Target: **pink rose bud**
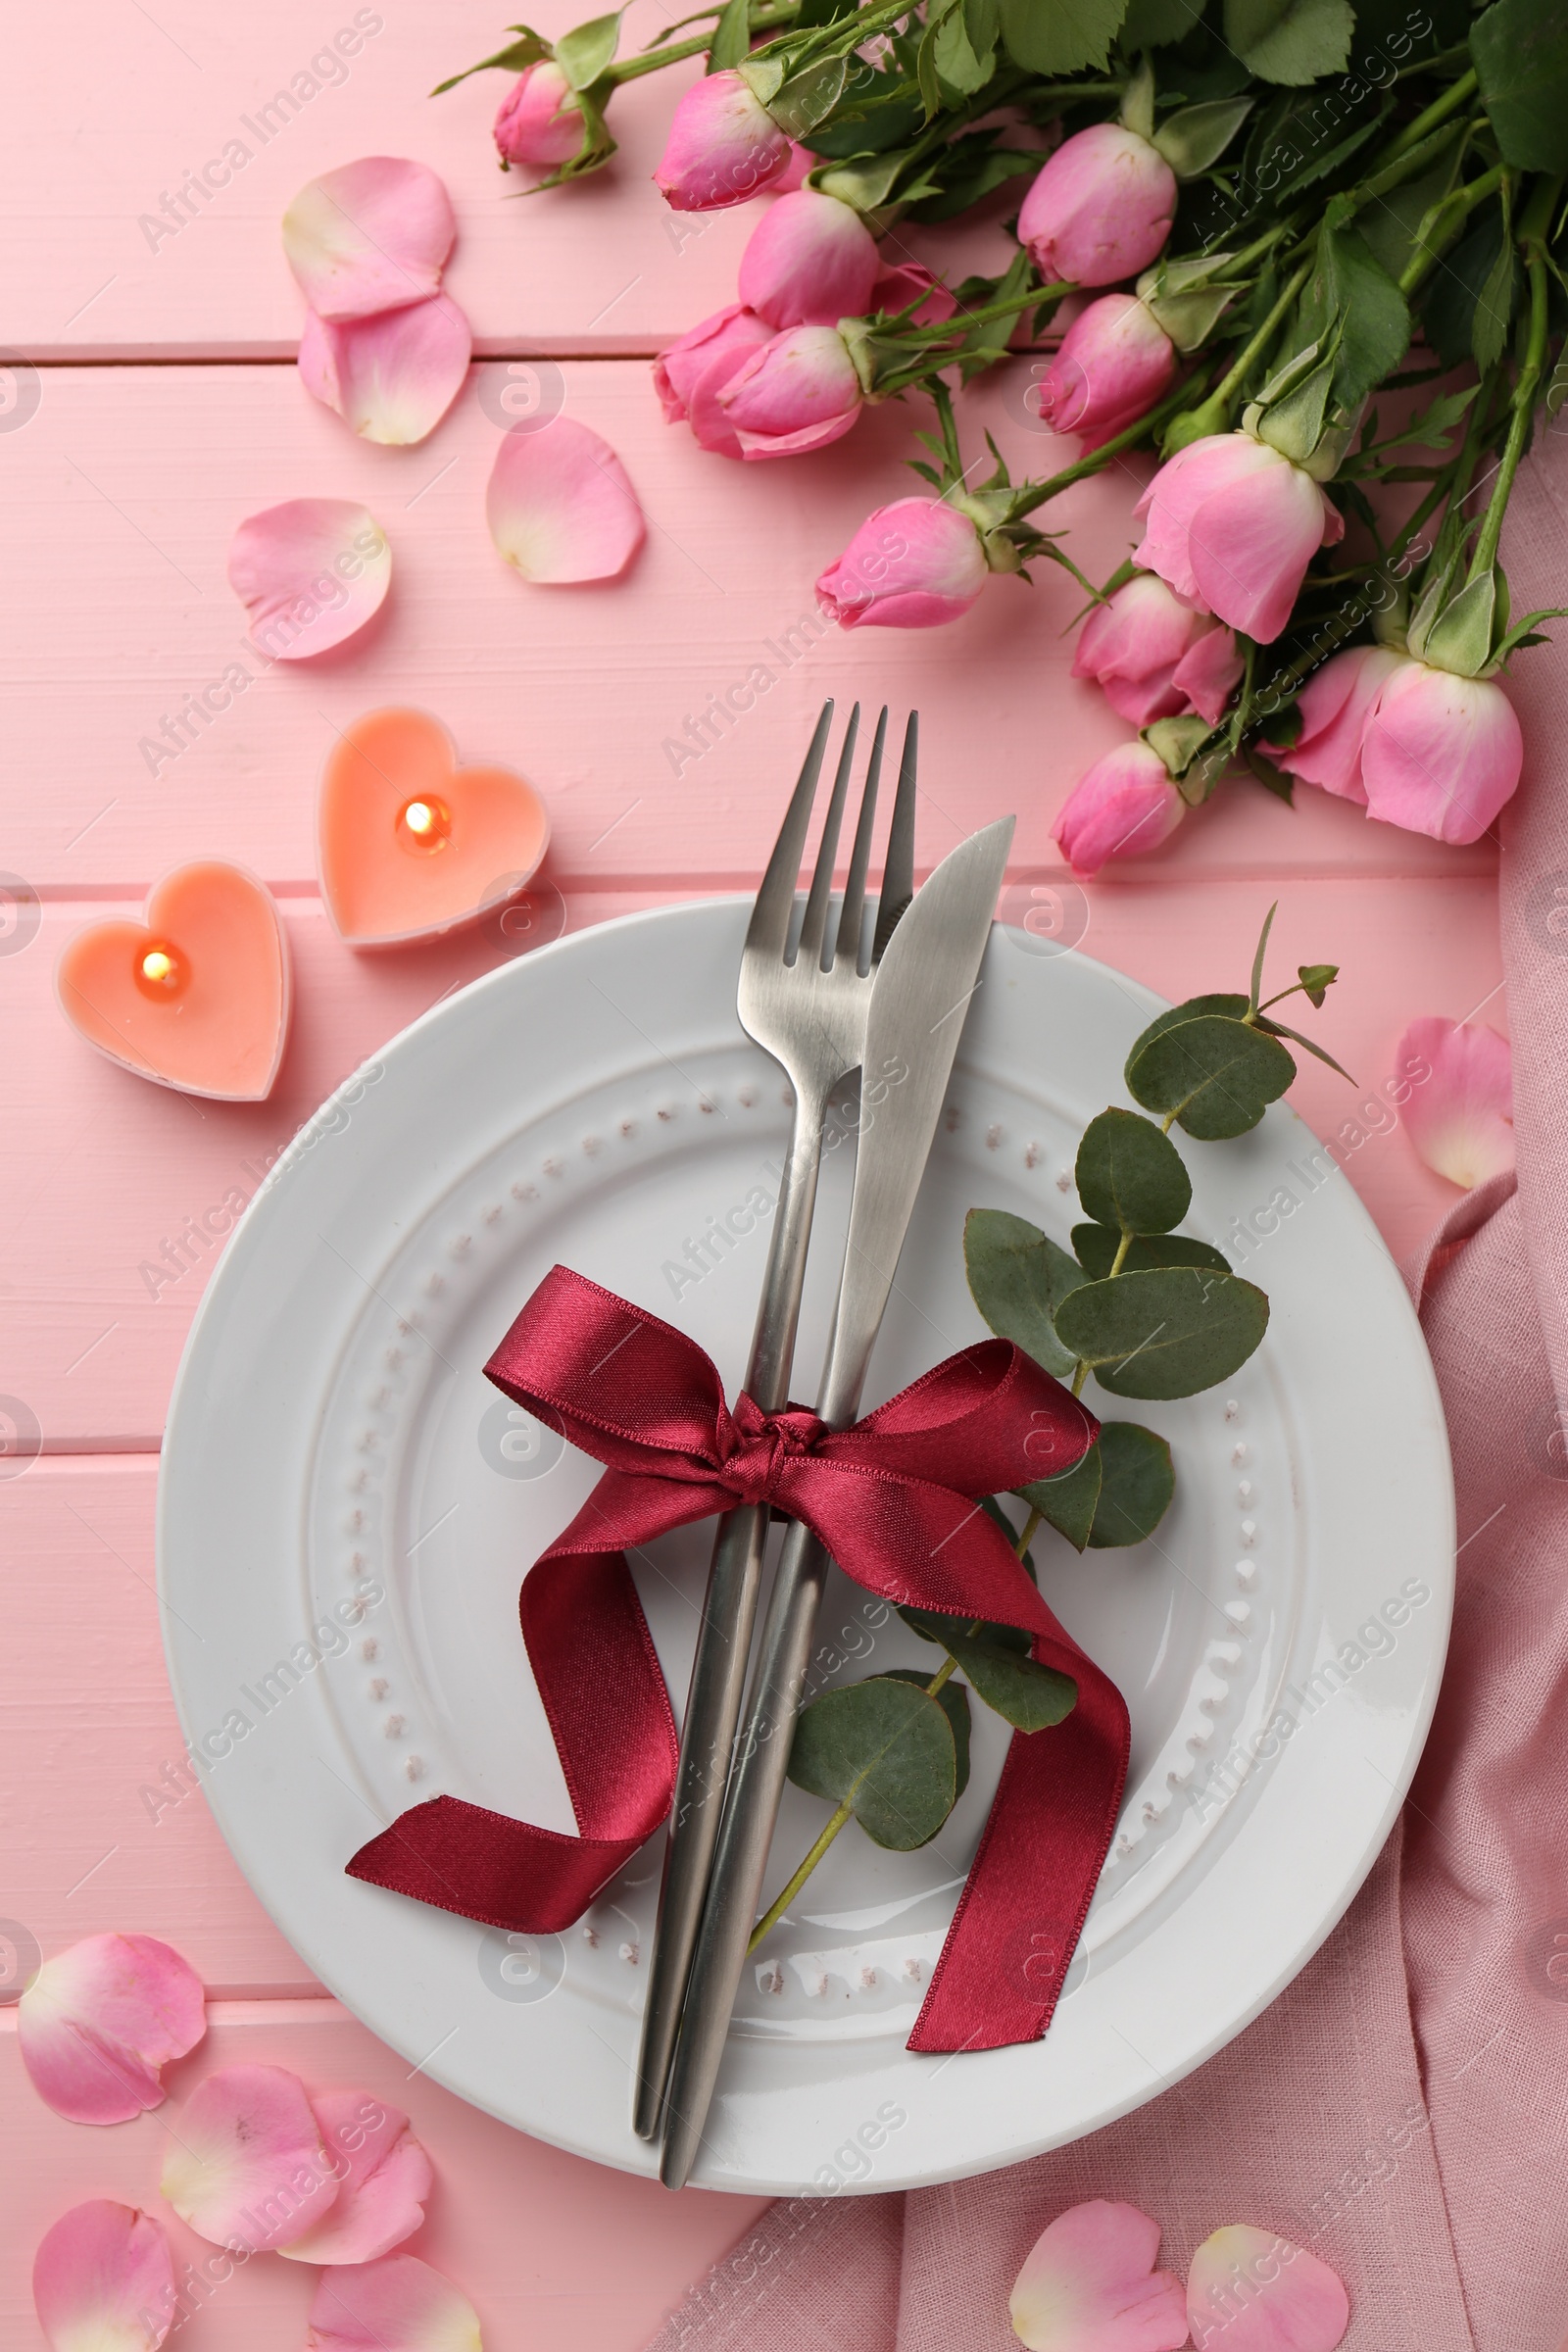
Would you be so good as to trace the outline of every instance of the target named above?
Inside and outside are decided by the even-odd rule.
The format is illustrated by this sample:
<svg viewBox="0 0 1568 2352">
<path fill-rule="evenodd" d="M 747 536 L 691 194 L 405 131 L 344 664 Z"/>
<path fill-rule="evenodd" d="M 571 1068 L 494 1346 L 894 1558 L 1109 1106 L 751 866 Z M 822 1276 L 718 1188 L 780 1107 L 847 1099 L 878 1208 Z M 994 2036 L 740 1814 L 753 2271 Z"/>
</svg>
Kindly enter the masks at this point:
<svg viewBox="0 0 1568 2352">
<path fill-rule="evenodd" d="M 932 627 L 958 618 L 976 603 L 990 573 L 974 522 L 942 500 L 911 496 L 875 511 L 859 527 L 842 557 L 816 580 L 819 607 L 846 629 L 867 624 L 911 628 Z"/>
<path fill-rule="evenodd" d="M 741 261 L 737 290 L 742 302 L 777 329 L 805 323 L 835 324 L 840 318 L 865 313 L 879 270 L 878 246 L 858 211 L 836 198 L 803 189 L 773 202 L 753 233 Z"/>
<path fill-rule="evenodd" d="M 734 305 L 708 318 L 672 344 L 654 365 L 654 383 L 668 422 L 688 421 L 702 448 L 739 460 L 742 453 L 732 423 L 718 406 L 717 395 L 737 371 L 741 364 L 772 340 L 772 329 L 744 306 Z"/>
<path fill-rule="evenodd" d="M 1156 572 L 1185 600 L 1204 604 L 1226 623 L 1267 644 L 1285 628 L 1312 554 L 1344 537 L 1344 519 L 1309 473 L 1274 449 L 1239 431 L 1201 438 L 1181 450 L 1161 467 L 1134 511 L 1148 519 L 1145 537 L 1136 559 L 1141 567 Z"/>
<path fill-rule="evenodd" d="M 1112 293 L 1093 302 L 1070 325 L 1039 387 L 1039 414 L 1055 432 L 1078 434 L 1086 452 L 1096 449 L 1152 408 L 1175 378 L 1176 349 L 1141 300 L 1127 293 Z"/>
<path fill-rule="evenodd" d="M 1334 656 L 1309 678 L 1298 700 L 1301 731 L 1295 746 L 1267 754 L 1283 771 L 1364 808 L 1367 797 L 1361 769 L 1362 746 L 1367 720 L 1387 680 L 1401 666 L 1405 657 L 1389 648 L 1366 645 Z"/>
<path fill-rule="evenodd" d="M 1174 172 L 1152 142 L 1119 124 L 1107 121 L 1065 138 L 1035 178 L 1021 208 L 1017 232 L 1047 283 L 1064 280 L 1087 286 L 1108 285 L 1143 270 L 1157 257 L 1170 230 L 1178 192 Z"/>
<path fill-rule="evenodd" d="M 862 405 L 862 388 L 844 339 L 832 326 L 802 325 L 780 334 L 746 361 L 717 393 L 717 405 L 734 431 L 744 460 L 760 460 L 808 452 L 839 439 L 852 428 Z"/>
<path fill-rule="evenodd" d="M 705 76 L 688 89 L 675 108 L 665 148 L 653 178 L 673 210 L 695 212 L 721 209 L 750 200 L 784 175 L 792 161 L 792 145 L 738 73 L 726 71 Z"/>
<path fill-rule="evenodd" d="M 1093 765 L 1076 786 L 1059 812 L 1052 833 L 1076 874 L 1092 876 L 1109 859 L 1150 851 L 1160 845 L 1181 821 L 1186 808 L 1159 756 L 1146 744 L 1136 741 L 1116 747 Z"/>
<path fill-rule="evenodd" d="M 1484 833 L 1519 785 L 1524 740 L 1507 693 L 1494 680 L 1464 678 L 1383 647 L 1363 647 L 1334 657 L 1308 681 L 1298 700 L 1303 728 L 1296 745 L 1273 756 L 1283 770 L 1366 808 L 1370 816 L 1454 844 L 1471 843 Z"/>
<path fill-rule="evenodd" d="M 1232 633 L 1182 602 L 1160 579 L 1150 573 L 1130 581 L 1091 613 L 1081 629 L 1071 674 L 1097 682 L 1117 713 L 1139 727 L 1196 707 L 1212 724 L 1219 712 L 1211 708 L 1214 690 L 1221 678 L 1220 709 L 1243 666 Z M 1204 699 L 1199 703 L 1192 689 L 1195 682 Z M 1200 647 L 1209 648 L 1200 662 Z"/>
<path fill-rule="evenodd" d="M 920 325 L 945 323 L 956 310 L 956 299 L 947 285 L 935 277 L 929 269 L 917 263 L 908 263 L 883 270 L 873 285 L 869 308 L 897 317 L 922 296 L 908 322 Z"/>
<path fill-rule="evenodd" d="M 529 65 L 505 98 L 494 122 L 494 138 L 504 166 L 555 167 L 576 155 L 582 144 L 585 123 L 565 74 L 552 59 Z"/>
<path fill-rule="evenodd" d="M 1524 753 L 1521 727 L 1507 695 L 1495 680 L 1465 677 L 1408 659 L 1385 681 L 1367 721 L 1360 753 L 1368 815 L 1456 845 L 1472 843 L 1488 829 L 1519 784 Z"/>
</svg>

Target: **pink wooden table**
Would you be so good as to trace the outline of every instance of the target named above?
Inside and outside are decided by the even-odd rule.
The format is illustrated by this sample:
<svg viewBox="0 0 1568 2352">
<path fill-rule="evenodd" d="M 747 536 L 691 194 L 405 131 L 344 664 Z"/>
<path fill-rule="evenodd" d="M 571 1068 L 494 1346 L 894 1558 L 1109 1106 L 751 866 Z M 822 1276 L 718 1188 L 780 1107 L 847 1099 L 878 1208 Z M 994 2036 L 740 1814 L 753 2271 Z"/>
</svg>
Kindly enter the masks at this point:
<svg viewBox="0 0 1568 2352">
<path fill-rule="evenodd" d="M 39 1458 L 0 1460 L 6 1702 L 0 1725 L 0 1911 L 51 1952 L 88 1932 L 137 1929 L 176 1943 L 211 1987 L 213 2032 L 171 2082 L 176 2102 L 211 2064 L 272 2059 L 317 2084 L 363 2082 L 412 2111 L 440 2181 L 416 2249 L 472 2294 L 490 2352 L 633 2352 L 680 2291 L 747 2229 L 755 2201 L 662 2190 L 556 2153 L 464 2107 L 376 2042 L 317 1986 L 247 1890 L 199 1796 L 160 1803 L 157 1785 L 182 1747 L 162 1662 L 152 1556 L 156 1461 L 173 1370 L 215 1253 L 167 1249 L 235 1188 L 245 1195 L 322 1096 L 430 1003 L 517 949 L 492 927 L 446 947 L 363 959 L 330 931 L 314 881 L 314 785 L 335 725 L 393 699 L 436 710 L 468 756 L 521 766 L 553 808 L 552 880 L 574 929 L 657 902 L 754 886 L 787 774 L 824 692 L 922 708 L 921 863 L 987 817 L 1017 808 L 1017 882 L 1060 880 L 1049 824 L 1077 772 L 1125 729 L 1068 673 L 1071 584 L 1047 571 L 1033 592 L 998 582 L 964 623 L 936 635 L 824 632 L 809 584 L 869 506 L 904 489 L 913 416 L 895 407 L 816 458 L 742 470 L 662 425 L 647 356 L 726 299 L 755 212 L 677 220 L 649 184 L 674 76 L 638 83 L 616 100 L 617 165 L 586 188 L 523 202 L 495 171 L 486 132 L 503 84 L 491 75 L 430 104 L 431 84 L 498 44 L 505 10 L 466 0 L 441 8 L 101 0 L 72 18 L 18 10 L 0 114 L 0 349 L 25 360 L 0 420 L 0 866 L 38 894 L 42 921 L 0 937 L 6 1107 L 0 1162 L 0 1386 L 42 1429 Z M 1326 1136 L 1385 1078 L 1404 1021 L 1423 1011 L 1501 1021 L 1493 845 L 1444 853 L 1309 793 L 1296 813 L 1248 787 L 1152 860 L 1090 888 L 1086 948 L 1168 994 L 1236 984 L 1267 903 L 1279 896 L 1278 959 L 1338 958 L 1346 976 L 1321 1029 L 1362 1092 L 1309 1064 L 1294 1100 Z M 203 853 L 252 865 L 283 902 L 299 979 L 292 1042 L 272 1100 L 250 1109 L 195 1102 L 122 1075 L 68 1032 L 52 1000 L 54 956 L 81 921 L 133 910 L 162 870 Z M 462 223 L 449 284 L 473 320 L 482 365 L 436 435 L 409 452 L 365 447 L 304 393 L 290 365 L 300 308 L 276 236 L 283 205 L 312 174 L 366 153 L 412 154 L 444 173 Z M 258 507 L 309 493 L 363 498 L 393 541 L 396 583 L 374 630 L 336 657 L 269 673 L 172 758 L 144 747 L 233 657 L 244 623 L 223 572 L 231 529 Z M 600 590 L 528 591 L 494 557 L 481 511 L 511 362 L 559 366 L 564 402 L 619 449 L 650 515 L 649 543 L 628 582 Z M 58 2122 L 32 2094 L 6 2032 L 0 2334 L 21 2352 L 41 2346 L 27 2285 L 33 2245 L 65 2205 L 97 2193 L 156 2207 L 162 2120 L 94 2132 Z M 309 2277 L 270 2258 L 247 2267 L 176 2339 L 195 2352 L 272 2352 L 303 2341 Z M 1344 1161 L 1396 1252 L 1407 1248 L 1451 1196 L 1387 1124 Z M 1131 542 L 1133 473 L 1082 485 L 1061 508 L 1079 564 L 1103 574 Z M 689 720 L 761 660 L 778 685 L 698 759 L 670 751 Z M 1023 368 L 991 383 L 984 411 L 1010 461 L 1046 472 L 1050 447 L 1022 407 Z M 190 173 L 239 141 L 225 186 L 178 200 Z M 343 24 L 363 37 L 347 65 L 312 67 Z M 632 28 L 650 35 L 665 0 L 637 0 Z M 557 31 L 582 11 L 549 0 L 537 22 Z"/>
</svg>

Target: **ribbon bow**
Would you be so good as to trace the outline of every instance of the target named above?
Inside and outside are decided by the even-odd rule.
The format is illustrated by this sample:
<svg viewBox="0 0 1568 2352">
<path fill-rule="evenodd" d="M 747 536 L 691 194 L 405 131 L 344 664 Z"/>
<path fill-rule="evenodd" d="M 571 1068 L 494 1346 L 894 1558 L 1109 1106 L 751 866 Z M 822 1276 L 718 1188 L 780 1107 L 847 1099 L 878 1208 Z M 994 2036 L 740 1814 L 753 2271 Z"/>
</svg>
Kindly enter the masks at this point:
<svg viewBox="0 0 1568 2352">
<path fill-rule="evenodd" d="M 1082 1457 L 1098 1432 L 1089 1411 L 1009 1341 L 988 1341 L 956 1353 L 848 1430 L 834 1432 L 802 1406 L 765 1414 L 743 1393 L 730 1411 L 711 1359 L 673 1327 L 559 1265 L 534 1292 L 486 1369 L 505 1395 L 607 1465 L 585 1506 L 525 1576 L 518 1601 L 522 1632 L 581 1834 L 571 1838 L 445 1795 L 413 1807 L 352 1857 L 349 1875 L 498 1928 L 540 1934 L 566 1928 L 668 1815 L 679 1749 L 669 1700 L 623 1549 L 744 1501 L 769 1504 L 808 1525 L 855 1582 L 894 1603 L 1025 1629 L 1036 1659 L 1075 1679 L 1079 1701 L 1052 1731 L 1013 1735 L 986 1828 L 907 2047 L 924 2052 L 992 2047 L 1036 2039 L 1048 2027 L 1113 1831 L 1128 1763 L 1129 1718 L 1118 1690 L 1063 1631 L 978 1498 L 1061 1473 Z"/>
</svg>

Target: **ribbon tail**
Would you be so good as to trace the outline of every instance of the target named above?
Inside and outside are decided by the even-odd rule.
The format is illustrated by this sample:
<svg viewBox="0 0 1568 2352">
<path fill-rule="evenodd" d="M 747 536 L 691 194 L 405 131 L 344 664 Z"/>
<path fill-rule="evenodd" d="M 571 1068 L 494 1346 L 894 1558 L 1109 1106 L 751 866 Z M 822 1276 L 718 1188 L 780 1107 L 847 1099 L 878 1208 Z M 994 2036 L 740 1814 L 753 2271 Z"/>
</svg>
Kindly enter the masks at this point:
<svg viewBox="0 0 1568 2352">
<path fill-rule="evenodd" d="M 572 1925 L 644 1840 L 641 1837 L 616 1839 L 576 1838 L 519 1822 L 460 1799 L 442 1795 L 406 1811 L 386 1830 L 366 1843 L 345 1867 L 349 1876 L 499 1929 L 536 1934 L 558 1933 Z"/>
<path fill-rule="evenodd" d="M 663 1678 L 629 1570 L 621 1551 L 564 1552 L 554 1548 L 537 1562 L 523 1588 L 520 1610 L 528 1651 L 581 1834 L 575 1838 L 515 1820 L 458 1798 L 443 1795 L 412 1808 L 364 1845 L 346 1866 L 350 1876 L 495 1927 L 527 1933 L 555 1933 L 573 1923 L 669 1813 L 678 1744 Z"/>
<path fill-rule="evenodd" d="M 907 2048 L 932 2053 L 994 2048 L 1037 2040 L 1050 2025 L 1113 1834 L 1128 1767 L 1130 1732 L 1125 1702 L 1107 1677 L 1063 1638 L 1061 1648 L 1037 1642 L 1036 1655 L 1077 1678 L 1080 1698 L 1061 1725 L 1030 1734 L 1014 1731 L 991 1812 Z"/>
</svg>

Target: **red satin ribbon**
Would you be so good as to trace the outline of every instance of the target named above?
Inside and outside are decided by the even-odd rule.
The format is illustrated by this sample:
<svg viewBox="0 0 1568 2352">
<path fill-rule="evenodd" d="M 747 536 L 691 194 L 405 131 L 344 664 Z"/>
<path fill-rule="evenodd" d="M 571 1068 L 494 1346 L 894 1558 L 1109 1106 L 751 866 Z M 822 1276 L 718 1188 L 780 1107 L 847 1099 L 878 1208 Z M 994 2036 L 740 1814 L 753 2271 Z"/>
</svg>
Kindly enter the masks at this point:
<svg viewBox="0 0 1568 2352">
<path fill-rule="evenodd" d="M 1069 1469 L 1093 1441 L 1098 1426 L 1085 1408 L 1009 1341 L 983 1342 L 951 1357 L 848 1430 L 835 1433 L 801 1406 L 765 1415 L 743 1393 L 731 1413 L 711 1360 L 674 1328 L 560 1266 L 536 1290 L 486 1369 L 502 1392 L 608 1466 L 586 1504 L 525 1577 L 519 1602 L 523 1636 L 582 1835 L 571 1838 L 445 1795 L 412 1808 L 353 1856 L 349 1875 L 505 1930 L 543 1933 L 565 1929 L 668 1815 L 678 1745 L 663 1678 L 622 1551 L 676 1527 L 747 1502 L 765 1502 L 809 1526 L 852 1579 L 892 1602 L 1026 1629 L 1036 1658 L 1075 1679 L 1079 1701 L 1061 1726 L 1012 1738 L 987 1826 L 907 2047 L 935 2053 L 1035 2040 L 1047 2029 L 1114 1829 L 1128 1760 L 1129 1718 L 1118 1690 L 1061 1628 L 977 1499 Z"/>
</svg>

